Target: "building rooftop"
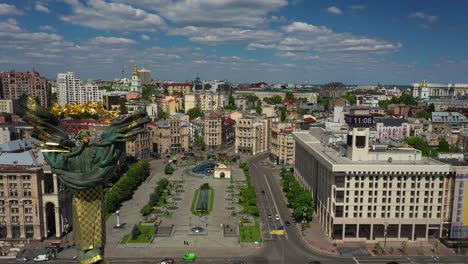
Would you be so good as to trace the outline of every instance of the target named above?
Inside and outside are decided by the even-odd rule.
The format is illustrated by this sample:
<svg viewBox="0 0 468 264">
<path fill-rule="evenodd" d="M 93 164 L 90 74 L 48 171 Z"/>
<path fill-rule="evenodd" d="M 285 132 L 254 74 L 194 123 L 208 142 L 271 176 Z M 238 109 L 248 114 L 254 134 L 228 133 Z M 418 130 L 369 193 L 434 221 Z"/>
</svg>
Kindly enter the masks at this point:
<svg viewBox="0 0 468 264">
<path fill-rule="evenodd" d="M 412 148 L 401 148 L 369 150 L 370 160 L 362 161 L 353 161 L 346 156 L 345 147 L 337 144 L 325 144 L 331 136 L 323 128 L 317 127 L 313 127 L 308 131 L 304 131 L 292 132 L 297 143 L 309 149 L 312 153 L 316 153 L 328 167 L 334 171 L 373 171 L 377 172 L 388 171 L 413 171 L 417 172 L 426 171 L 435 171 L 440 170 L 445 171 L 449 171 L 449 165 L 433 159 L 425 157 L 420 157 L 420 151 Z"/>
<path fill-rule="evenodd" d="M 37 144 L 41 143 L 39 141 L 33 138 L 21 140 L 15 140 L 1 144 L 0 145 L 0 152 L 17 152 L 22 151 L 33 148 L 37 148 Z"/>
</svg>

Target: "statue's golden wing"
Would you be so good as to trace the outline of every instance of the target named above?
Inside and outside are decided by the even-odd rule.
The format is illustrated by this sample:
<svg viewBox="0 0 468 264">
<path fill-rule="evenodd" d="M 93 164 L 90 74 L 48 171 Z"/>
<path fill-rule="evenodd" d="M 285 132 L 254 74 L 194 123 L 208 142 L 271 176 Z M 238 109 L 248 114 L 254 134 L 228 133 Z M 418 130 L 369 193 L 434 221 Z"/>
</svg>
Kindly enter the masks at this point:
<svg viewBox="0 0 468 264">
<path fill-rule="evenodd" d="M 144 131 L 144 125 L 150 122 L 146 112 L 143 108 L 141 108 L 132 114 L 122 119 L 118 119 L 113 121 L 109 126 L 102 134 L 100 140 L 94 143 L 94 145 L 99 146 L 104 146 L 112 144 L 115 142 L 123 142 L 131 140 Z"/>
<path fill-rule="evenodd" d="M 68 135 L 63 129 L 58 118 L 46 109 L 38 104 L 35 99 L 24 94 L 19 98 L 19 110 L 18 112 L 22 119 L 34 127 L 34 131 L 33 129 L 32 137 L 37 139 L 42 142 L 44 142 L 43 147 L 45 152 L 67 152 L 74 148 L 77 145 L 72 141 Z"/>
</svg>

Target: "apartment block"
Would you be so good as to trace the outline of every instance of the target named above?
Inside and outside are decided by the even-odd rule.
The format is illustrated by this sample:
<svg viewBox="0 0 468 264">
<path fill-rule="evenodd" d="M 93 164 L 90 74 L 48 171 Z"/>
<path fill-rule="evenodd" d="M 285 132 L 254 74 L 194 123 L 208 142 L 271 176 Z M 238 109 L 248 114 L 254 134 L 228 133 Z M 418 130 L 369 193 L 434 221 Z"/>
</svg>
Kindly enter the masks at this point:
<svg viewBox="0 0 468 264">
<path fill-rule="evenodd" d="M 271 124 L 271 134 L 270 149 L 272 161 L 276 164 L 289 165 L 294 165 L 295 142 L 292 136 L 292 132 L 295 131 L 294 125 L 290 123 L 285 123 L 277 121 L 273 121 Z"/>
<path fill-rule="evenodd" d="M 191 93 L 191 84 L 189 83 L 168 83 L 170 84 L 165 84 L 164 86 L 168 91 L 170 95 L 175 94 L 186 95 Z"/>
<path fill-rule="evenodd" d="M 150 156 L 151 143 L 150 142 L 150 132 L 148 128 L 148 124 L 146 124 L 143 132 L 137 135 L 135 139 L 132 141 L 126 141 L 126 152 L 127 156 L 132 156 L 140 160 L 141 159 L 148 159 Z"/>
<path fill-rule="evenodd" d="M 99 88 L 97 84 L 89 83 L 82 83 L 80 79 L 76 78 L 73 72 L 69 72 L 65 73 L 59 73 L 57 76 L 57 84 L 58 88 L 57 99 L 59 105 L 64 106 L 67 104 L 83 104 L 89 102 L 103 102 L 103 92 Z"/>
<path fill-rule="evenodd" d="M 13 70 L 8 72 L 0 72 L 0 85 L 1 99 L 11 99 L 9 100 L 18 99 L 22 94 L 26 94 L 34 98 L 38 98 L 40 105 L 44 107 L 48 107 L 47 88 L 47 80 L 43 77 L 36 71 L 26 72 L 18 72 Z"/>
<path fill-rule="evenodd" d="M 326 234 L 336 241 L 389 241 L 424 240 L 446 236 L 449 230 L 452 216 L 452 200 L 453 180 L 450 165 L 428 158 L 422 157 L 421 151 L 411 148 L 392 148 L 380 145 L 372 145 L 369 141 L 369 127 L 373 125 L 372 115 L 352 111 L 346 117 L 348 128 L 345 138 L 339 142 L 330 139 L 331 135 L 321 128 L 312 128 L 308 131 L 292 132 L 296 144 L 295 157 L 296 157 L 294 174 L 301 184 L 310 190 L 316 202 L 316 215 Z"/>
<path fill-rule="evenodd" d="M 241 154 L 254 155 L 260 153 L 268 151 L 270 135 L 269 129 L 270 123 L 270 119 L 263 119 L 255 116 L 253 117 L 244 117 L 239 119 L 236 126 L 235 138 L 236 136 L 235 145 L 235 154 Z"/>
<path fill-rule="evenodd" d="M 149 127 L 151 131 L 151 135 L 153 147 L 153 152 L 160 154 L 164 154 L 168 153 L 172 154 L 177 153 L 182 153 L 188 150 L 190 146 L 189 133 L 189 119 L 187 115 L 179 114 L 175 114 L 170 116 L 167 120 L 160 120 L 160 121 L 151 123 Z"/>
<path fill-rule="evenodd" d="M 213 114 L 206 116 L 204 120 L 204 140 L 207 150 L 217 150 L 221 149 L 223 142 L 223 116 L 219 114 L 213 113 Z"/>
<path fill-rule="evenodd" d="M 42 240 L 46 238 L 59 238 L 71 229 L 72 221 L 71 202 L 72 196 L 70 192 L 62 187 L 56 175 L 50 172 L 50 167 L 44 163 L 44 159 L 40 151 L 29 141 L 17 140 L 1 146 L 2 152 L 0 156 L 0 239 L 22 243 L 32 240 Z"/>
<path fill-rule="evenodd" d="M 11 99 L 0 99 L 0 113 L 4 113 L 13 114 L 14 112 L 13 100 Z"/>
<path fill-rule="evenodd" d="M 210 111 L 216 111 L 222 108 L 223 108 L 223 100 L 224 96 L 222 94 L 211 92 L 200 92 L 196 93 L 196 101 L 197 105 L 201 110 L 205 112 Z"/>
</svg>

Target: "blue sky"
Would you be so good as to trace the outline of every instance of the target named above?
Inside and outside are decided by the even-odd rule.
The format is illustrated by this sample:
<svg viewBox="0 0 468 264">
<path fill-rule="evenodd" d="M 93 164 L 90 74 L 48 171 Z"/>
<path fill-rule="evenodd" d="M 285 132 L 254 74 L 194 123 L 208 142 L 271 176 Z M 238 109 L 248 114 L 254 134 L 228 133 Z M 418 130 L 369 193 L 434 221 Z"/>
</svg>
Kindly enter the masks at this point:
<svg viewBox="0 0 468 264">
<path fill-rule="evenodd" d="M 203 79 L 226 79 L 233 82 L 270 82 L 321 83 L 340 81 L 351 84 L 408 84 L 426 79 L 430 82 L 447 82 L 468 83 L 468 1 L 405 1 L 401 0 L 385 1 L 232 0 L 0 0 L 0 71 L 14 69 L 22 71 L 34 68 L 47 78 L 55 78 L 58 72 L 74 71 L 80 79 L 111 79 L 121 77 L 122 68 L 126 77 L 130 75 L 134 64 L 151 69 L 155 79 L 183 81 L 192 80 L 198 76 Z"/>
</svg>

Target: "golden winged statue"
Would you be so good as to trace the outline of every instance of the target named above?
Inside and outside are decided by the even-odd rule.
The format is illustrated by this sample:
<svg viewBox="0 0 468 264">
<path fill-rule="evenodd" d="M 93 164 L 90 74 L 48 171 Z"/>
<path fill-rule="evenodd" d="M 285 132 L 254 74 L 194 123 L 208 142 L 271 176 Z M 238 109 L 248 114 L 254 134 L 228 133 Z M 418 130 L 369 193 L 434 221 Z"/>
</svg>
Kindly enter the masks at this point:
<svg viewBox="0 0 468 264">
<path fill-rule="evenodd" d="M 103 185 L 116 166 L 120 156 L 125 150 L 125 142 L 133 139 L 140 133 L 144 131 L 144 125 L 150 121 L 145 111 L 141 109 L 126 117 L 114 120 L 102 134 L 100 140 L 90 143 L 90 135 L 88 131 L 81 132 L 74 137 L 70 137 L 64 130 L 60 124 L 60 120 L 46 109 L 40 106 L 33 98 L 23 95 L 19 101 L 20 115 L 23 119 L 34 127 L 32 136 L 42 142 L 42 151 L 46 160 L 51 167 L 51 171 L 58 176 L 62 184 L 74 191 L 73 202 L 73 220 L 75 244 L 77 251 L 78 262 L 83 264 L 94 263 L 102 263 L 104 259 L 105 233 L 104 200 Z"/>
</svg>

